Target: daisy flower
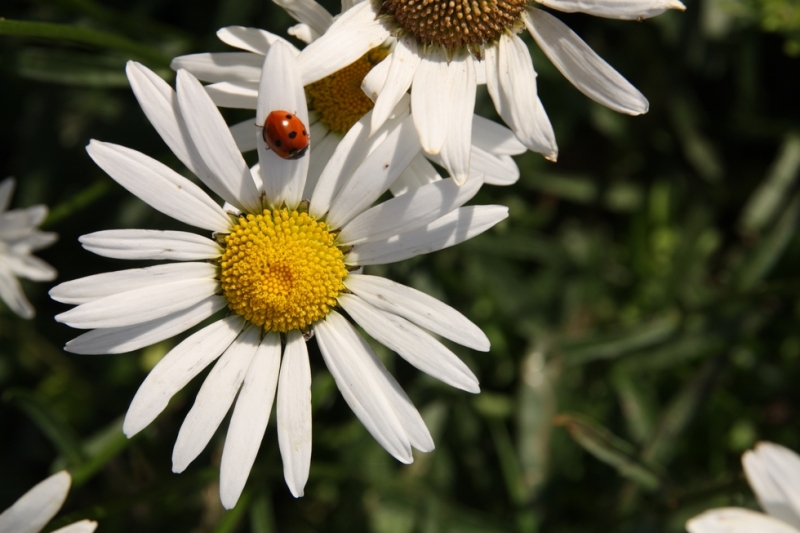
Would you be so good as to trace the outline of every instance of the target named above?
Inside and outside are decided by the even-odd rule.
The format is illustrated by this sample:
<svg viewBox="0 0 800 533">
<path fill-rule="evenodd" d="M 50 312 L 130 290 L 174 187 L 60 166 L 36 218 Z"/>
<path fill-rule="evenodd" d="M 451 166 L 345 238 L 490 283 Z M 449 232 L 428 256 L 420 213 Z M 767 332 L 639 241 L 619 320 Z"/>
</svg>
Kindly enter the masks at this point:
<svg viewBox="0 0 800 533">
<path fill-rule="evenodd" d="M 760 505 L 766 514 L 747 509 L 734 507 L 709 510 L 689 520 L 685 526 L 690 533 L 796 533 L 800 532 L 800 464 L 800 456 L 785 447 L 769 442 L 760 442 L 754 450 L 745 452 L 742 458 L 742 462 L 748 482 L 753 490 Z"/>
<path fill-rule="evenodd" d="M 71 477 L 67 471 L 61 471 L 49 477 L 32 488 L 21 497 L 10 507 L 0 514 L 0 533 L 37 533 L 45 527 L 61 508 L 67 496 L 71 483 Z M 97 522 L 86 520 L 82 520 L 54 531 L 53 533 L 91 533 L 97 528 Z"/>
<path fill-rule="evenodd" d="M 30 319 L 35 316 L 35 310 L 25 296 L 17 278 L 25 278 L 36 281 L 50 281 L 56 278 L 57 274 L 56 270 L 44 261 L 32 255 L 33 252 L 51 245 L 57 240 L 57 234 L 39 231 L 38 227 L 47 216 L 48 210 L 43 204 L 21 209 L 7 211 L 15 186 L 15 179 L 7 178 L 0 185 L 0 297 L 10 309 L 23 318 Z"/>
<path fill-rule="evenodd" d="M 424 150 L 431 154 L 439 154 L 448 169 L 462 169 L 468 164 L 476 86 L 484 81 L 499 114 L 526 147 L 552 160 L 557 158 L 557 147 L 552 127 L 537 94 L 536 75 L 528 48 L 517 34 L 525 27 L 541 49 L 572 84 L 590 98 L 616 111 L 633 115 L 645 113 L 649 108 L 646 98 L 598 55 L 575 33 L 555 17 L 534 4 L 566 12 L 581 12 L 601 17 L 636 20 L 654 16 L 668 9 L 685 9 L 680 0 L 500 0 L 496 1 L 444 0 L 365 0 L 348 9 L 325 30 L 323 35 L 304 49 L 298 58 L 304 84 L 311 84 L 352 63 L 368 51 L 389 41 L 393 43 L 392 51 L 374 75 L 378 86 L 372 127 L 376 129 L 410 88 L 414 122 Z M 276 0 L 315 32 L 322 30 L 317 20 L 320 9 L 314 0 Z"/>
<path fill-rule="evenodd" d="M 343 397 L 374 438 L 401 463 L 412 463 L 411 447 L 427 452 L 435 446 L 416 408 L 355 328 L 352 322 L 420 369 L 453 386 L 476 394 L 479 382 L 466 365 L 431 333 L 477 350 L 489 350 L 489 341 L 479 328 L 454 309 L 414 289 L 360 271 L 363 266 L 390 263 L 451 246 L 485 231 L 508 215 L 503 206 L 461 206 L 480 189 L 480 179 L 459 187 L 449 177 L 372 206 L 421 149 L 407 112 L 383 139 L 353 150 L 347 133 L 311 191 L 307 185 L 308 157 L 286 161 L 267 149 L 257 130 L 259 166 L 249 169 L 222 117 L 200 82 L 184 69 L 177 72 L 177 92 L 144 66 L 129 62 L 128 74 L 143 110 L 171 149 L 226 206 L 222 208 L 199 186 L 138 151 L 93 140 L 86 149 L 95 162 L 122 186 L 156 209 L 180 221 L 212 233 L 212 238 L 180 231 L 127 230 L 103 231 L 81 237 L 82 246 L 98 255 L 126 259 L 159 259 L 179 262 L 96 275 L 61 284 L 50 291 L 53 299 L 78 306 L 56 317 L 59 322 L 90 331 L 67 343 L 66 350 L 77 353 L 120 353 L 140 348 L 183 332 L 225 308 L 228 314 L 184 339 L 156 365 L 137 392 L 126 415 L 123 430 L 130 438 L 151 423 L 180 388 L 216 360 L 179 432 L 173 454 L 173 470 L 180 473 L 201 453 L 235 401 L 221 460 L 220 491 L 223 505 L 231 509 L 238 500 L 260 446 L 275 395 L 279 444 L 287 483 L 293 495 L 301 497 L 308 475 L 311 450 L 311 376 L 306 343 L 313 335 Z M 257 112 L 260 121 L 273 109 L 294 110 L 302 121 L 308 120 L 305 96 L 291 48 L 276 42 L 265 56 Z"/>
<path fill-rule="evenodd" d="M 344 136 L 353 126 L 363 132 L 360 141 L 378 131 L 387 118 L 408 112 L 409 98 L 399 99 L 387 109 L 384 102 L 373 112 L 373 102 L 366 94 L 377 95 L 378 83 L 383 86 L 383 80 L 369 75 L 390 53 L 388 46 L 377 45 L 349 63 L 313 83 L 305 84 L 310 112 L 310 136 L 315 148 L 312 153 L 309 180 L 314 182 Z M 201 80 L 211 83 L 206 88 L 217 106 L 248 109 L 256 109 L 261 66 L 269 47 L 278 40 L 290 45 L 295 54 L 301 53 L 286 41 L 264 30 L 234 26 L 220 29 L 217 34 L 223 42 L 245 52 L 208 53 L 176 57 L 171 64 L 174 69 L 184 68 Z M 471 142 L 464 145 L 469 152 L 461 160 L 471 162 L 462 166 L 451 164 L 448 154 L 432 155 L 421 152 L 393 185 L 392 192 L 398 194 L 412 188 L 441 179 L 431 161 L 447 168 L 453 178 L 461 185 L 471 173 L 483 175 L 484 182 L 496 185 L 511 185 L 519 179 L 519 171 L 511 156 L 525 152 L 525 148 L 509 129 L 474 114 L 467 129 L 475 132 Z M 315 30 L 306 25 L 297 26 L 289 32 L 309 43 L 333 24 L 333 18 L 320 4 L 312 3 L 296 14 L 290 9 L 290 13 L 304 21 L 312 21 Z M 230 128 L 241 151 L 255 150 L 254 124 L 251 119 Z M 382 119 L 376 121 L 374 112 L 380 112 Z M 384 69 L 377 72 L 385 77 Z M 362 80 L 367 82 L 362 91 Z"/>
</svg>

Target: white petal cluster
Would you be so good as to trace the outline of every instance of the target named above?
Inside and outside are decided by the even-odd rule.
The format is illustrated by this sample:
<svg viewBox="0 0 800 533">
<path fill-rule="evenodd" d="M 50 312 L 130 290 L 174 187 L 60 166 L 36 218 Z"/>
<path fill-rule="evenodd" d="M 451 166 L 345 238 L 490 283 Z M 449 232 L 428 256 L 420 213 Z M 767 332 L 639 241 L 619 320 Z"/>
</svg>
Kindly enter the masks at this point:
<svg viewBox="0 0 800 533">
<path fill-rule="evenodd" d="M 37 533 L 43 529 L 57 513 L 62 506 L 67 496 L 71 483 L 71 477 L 67 471 L 61 471 L 47 478 L 33 487 L 0 515 L 0 533 Z M 52 533 L 91 533 L 97 528 L 97 521 L 83 520 L 58 529 Z"/>
<path fill-rule="evenodd" d="M 334 150 L 317 176 L 311 179 L 309 157 L 285 161 L 266 149 L 259 129 L 251 125 L 260 163 L 249 169 L 212 99 L 190 72 L 178 70 L 176 91 L 144 66 L 131 62 L 127 70 L 134 92 L 150 121 L 179 159 L 227 205 L 223 208 L 197 185 L 162 164 L 134 150 L 94 140 L 86 148 L 95 162 L 123 187 L 164 214 L 201 229 L 222 234 L 230 232 L 233 212 L 261 212 L 262 207 L 294 209 L 308 199 L 308 213 L 339 232 L 339 244 L 348 247 L 343 261 L 352 268 L 393 262 L 452 246 L 485 231 L 508 216 L 505 206 L 462 206 L 474 196 L 483 181 L 476 179 L 459 188 L 452 178 L 431 181 L 377 205 L 373 205 L 419 157 L 420 144 L 408 109 L 387 121 L 384 129 L 367 138 L 368 119 L 351 129 Z M 221 461 L 220 489 L 223 506 L 233 508 L 241 494 L 264 435 L 275 397 L 278 437 L 287 485 L 295 496 L 301 496 L 308 477 L 311 449 L 311 374 L 305 339 L 300 331 L 265 332 L 236 314 L 217 320 L 190 335 L 167 354 L 148 375 L 132 401 L 122 428 L 129 437 L 147 427 L 167 405 L 171 397 L 205 368 L 214 363 L 180 429 L 173 453 L 173 471 L 182 472 L 204 449 L 229 411 L 233 410 Z M 125 259 L 164 259 L 178 262 L 101 274 L 60 284 L 50 292 L 55 300 L 77 306 L 57 316 L 58 321 L 89 331 L 68 343 L 65 349 L 77 353 L 117 353 L 137 349 L 170 338 L 195 326 L 227 306 L 213 263 L 223 251 L 213 239 L 183 231 L 113 230 L 82 236 L 82 246 L 99 255 Z M 479 390 L 475 374 L 433 334 L 478 350 L 489 350 L 489 341 L 479 328 L 455 310 L 418 291 L 376 276 L 353 272 L 344 279 L 349 293 L 338 296 L 338 305 L 368 333 L 425 372 L 456 387 L 475 393 Z M 398 460 L 410 464 L 413 450 L 432 451 L 434 444 L 417 410 L 351 322 L 334 310 L 310 327 L 324 359 L 345 400 L 377 441 Z M 291 109 L 307 121 L 305 97 L 294 49 L 280 41 L 272 41 L 257 70 L 260 76 L 256 119 L 262 121 L 270 109 Z"/>
<path fill-rule="evenodd" d="M 769 442 L 760 442 L 753 451 L 746 451 L 741 460 L 749 483 L 760 505 L 766 514 L 742 508 L 725 508 L 709 510 L 689 520 L 685 526 L 690 533 L 800 533 L 800 456 L 785 447 Z"/>
<path fill-rule="evenodd" d="M 371 127 L 376 129 L 407 91 L 411 90 L 414 121 L 425 153 L 441 156 L 442 163 L 454 177 L 465 173 L 470 166 L 471 131 L 464 117 L 473 112 L 477 83 L 486 84 L 497 111 L 525 147 L 555 161 L 558 150 L 552 126 L 537 95 L 536 75 L 527 45 L 513 32 L 503 33 L 495 44 L 484 45 L 482 61 L 464 52 L 447 53 L 438 45 L 423 47 L 410 34 L 394 39 L 391 28 L 380 15 L 380 3 L 363 1 L 342 13 L 321 36 L 304 49 L 298 57 L 304 83 L 314 82 L 342 68 L 382 41 L 394 41 L 393 51 L 385 61 L 381 79 L 365 83 L 365 92 L 376 100 Z M 597 54 L 576 34 L 556 18 L 541 9 L 528 5 L 521 16 L 524 25 L 542 50 L 567 79 L 588 97 L 618 112 L 634 115 L 646 113 L 649 105 L 645 97 Z M 629 20 L 639 20 L 657 15 L 668 9 L 685 9 L 680 0 L 544 0 L 539 3 L 549 8 L 567 12 L 581 12 L 597 16 Z M 318 10 L 315 0 L 275 0 L 309 28 L 312 20 L 301 15 L 300 3 L 310 12 Z"/>
<path fill-rule="evenodd" d="M 49 246 L 57 240 L 57 234 L 39 231 L 38 227 L 47 216 L 48 210 L 43 204 L 21 209 L 8 210 L 15 185 L 14 178 L 7 178 L 0 185 L 0 298 L 10 309 L 23 318 L 29 319 L 34 317 L 35 310 L 23 293 L 18 278 L 24 278 L 36 281 L 50 281 L 56 278 L 57 272 L 52 266 L 31 254 L 36 251 Z"/>
<path fill-rule="evenodd" d="M 411 101 L 415 125 L 425 151 L 418 155 L 413 166 L 404 171 L 392 186 L 392 192 L 398 194 L 416 186 L 442 179 L 430 162 L 444 166 L 459 185 L 471 177 L 492 185 L 511 185 L 519 179 L 519 171 L 511 156 L 523 153 L 526 149 L 507 128 L 473 114 L 477 71 L 471 62 L 459 62 L 460 67 L 450 71 L 447 89 L 440 87 L 433 92 L 420 90 L 420 94 L 426 97 L 422 102 Z M 260 92 L 261 66 L 270 46 L 277 42 L 286 43 L 297 56 L 301 52 L 281 38 L 263 30 L 234 26 L 220 29 L 216 34 L 224 43 L 247 52 L 209 53 L 181 56 L 173 59 L 172 66 L 175 70 L 185 69 L 201 80 L 211 83 L 205 87 L 215 103 L 221 107 L 255 109 Z M 405 67 L 410 62 L 420 63 L 420 55 L 397 46 L 389 58 L 374 68 L 364 86 L 366 94 L 376 99 L 378 92 L 370 88 L 377 83 L 387 91 L 396 91 L 391 97 L 388 92 L 376 100 L 375 107 L 357 125 L 363 133 L 358 142 L 365 142 L 366 137 L 380 135 L 391 118 L 408 113 L 409 101 L 405 95 L 414 72 Z M 313 184 L 342 139 L 341 135 L 331 132 L 313 112 L 310 117 L 310 134 L 315 150 L 310 157 L 309 180 Z M 335 19 L 317 2 L 283 2 L 282 6 L 301 22 L 302 33 L 310 37 L 309 42 L 326 32 Z M 371 44 L 363 51 L 337 63 L 341 66 L 327 73 L 331 74 L 357 60 L 367 51 L 383 44 L 386 39 L 382 27 L 377 26 L 370 31 L 381 36 L 374 39 L 352 28 L 349 37 L 357 40 L 358 51 L 366 43 Z M 245 152 L 256 148 L 251 119 L 230 127 L 240 151 Z M 430 130 L 419 125 L 428 109 L 436 116 L 440 109 L 449 109 L 452 102 L 458 103 L 458 108 L 452 110 L 453 121 L 439 120 Z M 317 67 L 299 64 L 301 83 L 305 86 Z M 446 62 L 423 61 L 423 68 L 432 65 L 447 74 Z M 409 77 L 408 83 L 384 83 L 404 76 Z M 269 87 L 281 80 L 265 80 Z M 429 77 L 431 83 L 439 83 L 439 77 Z M 431 95 L 438 95 L 443 101 L 434 101 Z M 451 141 L 445 145 L 444 140 L 449 133 Z"/>
</svg>

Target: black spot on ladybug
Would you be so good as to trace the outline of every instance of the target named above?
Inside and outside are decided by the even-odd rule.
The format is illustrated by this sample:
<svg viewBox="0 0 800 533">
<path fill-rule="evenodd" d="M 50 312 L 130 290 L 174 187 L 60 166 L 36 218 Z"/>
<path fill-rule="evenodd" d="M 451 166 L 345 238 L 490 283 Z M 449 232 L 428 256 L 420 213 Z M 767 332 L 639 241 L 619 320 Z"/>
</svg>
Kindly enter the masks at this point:
<svg viewBox="0 0 800 533">
<path fill-rule="evenodd" d="M 274 139 L 273 142 L 276 147 L 281 147 L 282 145 L 281 141 L 278 139 Z"/>
<path fill-rule="evenodd" d="M 289 133 L 288 136 L 290 139 L 293 139 L 297 137 L 297 132 L 295 131 L 293 131 Z"/>
<path fill-rule="evenodd" d="M 291 120 L 292 119 L 292 115 L 290 114 L 286 114 L 285 118 L 288 120 Z"/>
<path fill-rule="evenodd" d="M 305 129 L 304 131 L 303 129 L 302 134 L 303 136 L 307 137 L 308 135 L 308 134 Z"/>
</svg>

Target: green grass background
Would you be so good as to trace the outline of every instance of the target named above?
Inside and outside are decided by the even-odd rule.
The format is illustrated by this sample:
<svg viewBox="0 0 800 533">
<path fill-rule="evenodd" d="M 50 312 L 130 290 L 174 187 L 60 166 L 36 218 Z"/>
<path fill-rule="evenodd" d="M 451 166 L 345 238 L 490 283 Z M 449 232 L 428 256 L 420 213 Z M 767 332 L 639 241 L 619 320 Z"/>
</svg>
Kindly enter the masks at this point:
<svg viewBox="0 0 800 533">
<path fill-rule="evenodd" d="M 492 351 L 479 353 L 451 346 L 479 376 L 483 392 L 477 397 L 439 384 L 380 347 L 379 352 L 424 416 L 438 447 L 409 466 L 398 465 L 368 434 L 342 400 L 316 349 L 312 347 L 314 444 L 310 478 L 304 499 L 292 499 L 283 481 L 274 423 L 270 424 L 244 494 L 232 512 L 220 508 L 217 482 L 226 421 L 205 452 L 181 475 L 171 474 L 171 449 L 205 373 L 190 383 L 152 425 L 129 441 L 121 433 L 121 420 L 139 384 L 173 341 L 125 355 L 83 356 L 64 353 L 60 347 L 77 333 L 51 318 L 68 308 L 47 299 L 48 284 L 24 284 L 39 315 L 27 322 L 0 308 L 0 509 L 52 471 L 68 467 L 75 480 L 68 501 L 51 529 L 80 518 L 96 518 L 102 532 L 539 532 L 680 532 L 686 519 L 711 506 L 756 506 L 738 463 L 742 452 L 764 438 L 800 451 L 800 241 L 797 231 L 800 208 L 800 61 L 797 57 L 800 14 L 797 0 L 688 0 L 686 13 L 673 12 L 639 23 L 557 14 L 650 99 L 650 113 L 640 117 L 618 116 L 575 91 L 531 42 L 541 97 L 555 129 L 561 154 L 555 165 L 530 152 L 517 158 L 522 179 L 510 188 L 485 187 L 473 203 L 508 204 L 512 216 L 486 234 L 454 248 L 372 271 L 434 294 L 466 314 L 490 335 Z M 83 148 L 93 138 L 130 146 L 185 172 L 148 123 L 127 85 L 124 61 L 134 57 L 172 81 L 169 59 L 177 54 L 228 50 L 213 34 L 221 26 L 237 24 L 283 33 L 293 20 L 266 0 L 5 0 L 0 10 L 0 176 L 18 177 L 14 206 L 48 203 L 52 212 L 44 227 L 61 235 L 58 244 L 38 254 L 59 269 L 59 281 L 135 266 L 129 262 L 99 258 L 81 249 L 76 239 L 84 233 L 113 228 L 181 228 L 124 191 L 91 162 Z M 496 116 L 485 90 L 478 97 L 479 113 Z"/>
</svg>

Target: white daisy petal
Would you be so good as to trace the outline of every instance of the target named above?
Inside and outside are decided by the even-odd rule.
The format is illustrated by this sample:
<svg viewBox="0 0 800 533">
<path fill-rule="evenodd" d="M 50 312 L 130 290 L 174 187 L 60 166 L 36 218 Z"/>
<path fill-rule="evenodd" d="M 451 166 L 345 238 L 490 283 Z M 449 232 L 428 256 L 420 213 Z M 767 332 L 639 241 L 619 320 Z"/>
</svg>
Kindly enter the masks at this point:
<svg viewBox="0 0 800 533">
<path fill-rule="evenodd" d="M 223 82 L 242 81 L 257 82 L 260 77 L 260 71 L 263 57 L 245 52 L 226 52 L 222 53 L 204 53 L 181 56 L 174 58 L 171 63 L 171 68 L 176 71 L 183 69 L 192 74 L 195 78 L 207 82 Z"/>
<path fill-rule="evenodd" d="M 321 35 L 306 24 L 300 23 L 287 28 L 287 33 L 304 43 L 309 44 L 319 38 Z"/>
<path fill-rule="evenodd" d="M 558 19 L 542 10 L 533 8 L 524 10 L 522 17 L 529 31 L 541 48 L 552 62 L 573 85 L 591 99 L 616 111 L 632 115 L 647 113 L 649 106 L 648 99 L 599 56 L 576 34 Z"/>
<path fill-rule="evenodd" d="M 381 85 L 373 110 L 371 125 L 371 131 L 376 131 L 386 120 L 403 95 L 408 91 L 421 60 L 415 38 L 410 34 L 400 38 L 391 54 L 383 63 L 388 64 L 388 72 L 386 76 L 385 83 Z M 377 67 L 372 69 L 365 79 L 365 84 L 372 73 L 378 71 Z M 370 92 L 365 85 L 361 85 L 369 96 Z"/>
<path fill-rule="evenodd" d="M 482 58 L 481 60 L 474 60 L 474 62 L 476 73 L 476 83 L 479 85 L 486 85 L 486 67 L 485 62 Z"/>
<path fill-rule="evenodd" d="M 33 233 L 18 241 L 9 243 L 14 248 L 24 248 L 28 254 L 29 253 L 50 246 L 58 240 L 58 236 L 56 233 L 46 232 L 42 232 L 34 229 Z"/>
<path fill-rule="evenodd" d="M 109 143 L 92 140 L 86 148 L 91 158 L 118 183 L 155 209 L 175 219 L 196 227 L 213 231 L 226 232 L 230 225 L 230 220 L 223 210 L 201 189 L 196 185 L 159 162 L 137 151 Z"/>
<path fill-rule="evenodd" d="M 579 12 L 606 18 L 629 20 L 639 20 L 653 17 L 662 13 L 669 9 L 685 10 L 685 6 L 678 0 L 604 0 L 598 1 L 576 0 L 535 0 L 548 8 L 568 13 Z"/>
<path fill-rule="evenodd" d="M 420 142 L 426 153 L 437 154 L 441 151 L 447 136 L 450 116 L 450 108 L 458 102 L 451 102 L 451 92 L 457 90 L 451 83 L 454 77 L 450 75 L 450 65 L 443 49 L 437 46 L 429 49 L 417 68 L 414 77 L 411 94 L 411 104 L 413 111 L 414 124 L 419 136 Z"/>
<path fill-rule="evenodd" d="M 14 190 L 16 186 L 16 180 L 13 178 L 5 178 L 0 184 L 0 213 L 4 212 L 8 209 Z"/>
<path fill-rule="evenodd" d="M 105 230 L 81 236 L 79 240 L 85 249 L 101 256 L 122 259 L 142 259 L 188 261 L 203 259 L 214 259 L 221 255 L 223 249 L 215 242 L 202 236 L 186 232 L 166 230 Z"/>
<path fill-rule="evenodd" d="M 318 218 L 324 216 L 329 210 L 331 201 L 341 188 L 345 179 L 350 175 L 349 169 L 361 162 L 367 153 L 367 139 L 370 134 L 367 119 L 371 116 L 370 112 L 355 123 L 338 144 L 332 155 L 323 168 L 310 201 L 309 213 Z M 312 142 L 311 150 L 315 149 Z"/>
<path fill-rule="evenodd" d="M 370 304 L 385 311 L 402 317 L 419 326 L 459 344 L 480 351 L 488 351 L 491 343 L 481 329 L 459 312 L 439 300 L 417 290 L 381 277 L 359 274 L 349 274 L 343 281 L 349 290 Z"/>
<path fill-rule="evenodd" d="M 67 324 L 75 328 L 83 329 L 121 327 L 133 325 L 163 317 L 185 309 L 214 294 L 219 290 L 219 282 L 214 279 L 190 279 L 140 288 L 112 295 L 80 305 L 55 317 L 57 321 Z"/>
<path fill-rule="evenodd" d="M 320 350 L 327 366 L 333 376 L 342 395 L 355 414 L 378 442 L 391 454 L 400 461 L 407 464 L 413 462 L 409 438 L 404 429 L 382 383 L 375 378 L 380 372 L 376 367 L 382 365 L 370 348 L 345 318 L 332 310 L 325 318 L 314 324 L 314 329 Z"/>
<path fill-rule="evenodd" d="M 483 176 L 484 182 L 493 185 L 507 186 L 516 183 L 520 176 L 519 168 L 513 159 L 508 155 L 496 156 L 474 146 L 472 150 L 471 166 L 470 170 Z"/>
<path fill-rule="evenodd" d="M 536 84 L 536 76 L 528 48 L 518 36 L 503 33 L 500 38 L 496 47 L 487 48 L 485 56 L 487 75 L 487 88 L 498 113 L 512 129 L 520 141 L 529 149 L 543 154 L 547 159 L 555 160 L 557 156 L 557 146 L 551 124 L 537 95 Z"/>
<path fill-rule="evenodd" d="M 345 294 L 338 297 L 338 301 L 348 314 L 372 337 L 397 353 L 418 369 L 454 387 L 473 393 L 480 392 L 478 381 L 470 369 L 451 351 L 433 337 L 402 317 L 384 311 L 367 303 L 356 295 Z"/>
<path fill-rule="evenodd" d="M 218 107 L 255 110 L 257 106 L 258 88 L 258 82 L 243 81 L 238 82 L 221 82 L 205 86 L 206 91 L 213 102 Z"/>
<path fill-rule="evenodd" d="M 227 306 L 227 298 L 215 294 L 184 310 L 158 319 L 128 327 L 95 329 L 83 334 L 67 343 L 64 348 L 67 352 L 79 354 L 115 354 L 133 351 L 173 337 L 196 325 Z"/>
<path fill-rule="evenodd" d="M 12 272 L 5 265 L 0 265 L 0 299 L 16 314 L 25 319 L 32 319 L 35 315 L 35 310 L 23 293 L 19 282 Z"/>
<path fill-rule="evenodd" d="M 353 265 L 385 264 L 395 262 L 446 248 L 467 240 L 487 230 L 508 216 L 508 208 L 503 206 L 467 206 L 454 211 L 422 228 L 383 240 L 356 246 L 345 259 L 346 263 Z"/>
<path fill-rule="evenodd" d="M 204 381 L 191 408 L 179 430 L 172 456 L 173 472 L 180 473 L 199 455 L 208 443 L 227 413 L 237 394 L 259 346 L 262 330 L 258 327 L 250 325 L 243 330 L 224 352 Z"/>
<path fill-rule="evenodd" d="M 342 138 L 336 133 L 327 131 L 325 126 L 318 123 L 311 126 L 310 134 L 310 138 L 314 140 L 309 149 L 309 165 L 305 188 L 303 194 L 303 198 L 311 198 L 321 175 L 325 167 L 332 158 Z M 315 133 L 316 125 L 319 124 L 319 133 Z"/>
<path fill-rule="evenodd" d="M 473 113 L 473 127 L 472 142 L 474 146 L 496 155 L 517 155 L 525 152 L 526 148 L 517 138 L 511 130 L 500 124 Z"/>
<path fill-rule="evenodd" d="M 29 236 L 35 231 L 35 227 L 41 224 L 47 216 L 48 210 L 46 206 L 42 205 L 38 205 L 27 208 L 17 209 L 0 214 L 0 239 L 7 241 L 24 238 Z"/>
<path fill-rule="evenodd" d="M 257 136 L 252 135 L 255 132 L 260 132 L 260 126 L 256 124 L 255 119 L 253 118 L 238 123 L 230 127 L 230 131 L 238 149 L 242 152 L 248 152 L 256 149 L 257 141 Z"/>
<path fill-rule="evenodd" d="M 261 197 L 251 177 L 250 170 L 239 151 L 221 114 L 197 79 L 183 69 L 177 72 L 177 88 L 178 102 L 182 115 L 185 119 L 190 137 L 195 144 L 210 174 L 205 182 L 226 201 L 244 211 L 259 212 L 261 208 Z"/>
<path fill-rule="evenodd" d="M 57 277 L 57 271 L 47 263 L 37 257 L 30 255 L 29 252 L 9 255 L 4 258 L 6 264 L 17 277 L 29 279 L 35 281 L 51 281 Z"/>
<path fill-rule="evenodd" d="M 417 188 L 407 193 L 381 203 L 361 213 L 343 227 L 339 237 L 339 242 L 344 245 L 351 245 L 383 239 L 422 227 L 466 203 L 478 192 L 483 180 L 475 179 L 460 187 L 450 178 Z"/>
<path fill-rule="evenodd" d="M 87 520 L 84 520 L 74 523 L 54 531 L 51 533 L 91 533 L 95 531 L 98 525 L 98 523 L 94 521 Z"/>
<path fill-rule="evenodd" d="M 741 458 L 748 481 L 755 493 L 761 507 L 771 515 L 791 525 L 800 530 L 800 485 L 798 481 L 800 477 L 800 456 L 785 447 L 769 442 L 760 442 L 754 451 L 748 451 Z"/>
<path fill-rule="evenodd" d="M 236 505 L 254 463 L 268 423 L 277 385 L 281 358 L 281 342 L 280 335 L 276 333 L 269 333 L 261 341 L 249 366 L 230 421 L 222 454 L 220 472 L 220 494 L 223 507 L 230 510 Z"/>
<path fill-rule="evenodd" d="M 361 84 L 361 88 L 365 95 L 375 103 L 388 78 L 391 61 L 394 51 L 385 58 L 385 59 L 374 65 L 364 77 Z"/>
<path fill-rule="evenodd" d="M 475 71 L 471 55 L 465 52 L 455 55 L 448 68 L 451 89 L 448 95 L 448 100 L 450 104 L 447 135 L 440 154 L 443 165 L 448 172 L 459 185 L 463 185 L 469 176 L 472 130 L 472 117 L 475 105 L 476 89 L 476 82 Z"/>
<path fill-rule="evenodd" d="M 274 0 L 276 4 L 280 6 L 287 11 L 289 15 L 299 22 L 307 25 L 311 28 L 319 35 L 323 35 L 333 22 L 334 18 L 322 5 L 313 0 Z"/>
<path fill-rule="evenodd" d="M 355 123 L 340 142 L 322 172 L 312 195 L 309 209 L 309 213 L 316 217 L 321 218 L 329 211 L 331 203 L 366 157 L 383 144 L 392 132 L 395 132 L 409 115 L 409 97 L 405 95 L 394 111 L 396 113 L 374 134 L 369 133 L 369 124 L 371 120 L 371 111 L 364 115 L 359 121 Z"/>
<path fill-rule="evenodd" d="M 409 116 L 394 130 L 388 136 L 362 163 L 355 171 L 331 203 L 327 221 L 332 228 L 339 228 L 369 206 L 384 193 L 420 150 L 419 140 Z"/>
<path fill-rule="evenodd" d="M 438 172 L 428 160 L 429 155 L 421 151 L 412 161 L 409 165 L 394 182 L 390 188 L 393 195 L 398 196 L 416 188 L 439 181 L 442 179 Z"/>
<path fill-rule="evenodd" d="M 280 371 L 277 396 L 277 410 L 278 439 L 283 464 L 284 478 L 292 494 L 296 497 L 302 497 L 309 473 L 312 445 L 311 374 L 306 343 L 301 333 L 295 330 L 287 333 L 287 340 Z"/>
<path fill-rule="evenodd" d="M 798 533 L 798 530 L 781 521 L 766 515 L 751 510 L 740 508 L 720 508 L 707 511 L 687 521 L 686 528 L 689 533 Z"/>
<path fill-rule="evenodd" d="M 217 269 L 214 265 L 207 263 L 170 263 L 141 268 L 118 271 L 98 274 L 62 283 L 50 290 L 49 294 L 52 299 L 66 304 L 81 304 L 101 299 L 108 296 L 141 288 L 191 279 L 214 279 L 217 275 Z"/>
<path fill-rule="evenodd" d="M 281 43 L 277 43 L 271 47 L 264 60 L 260 85 L 256 119 L 256 123 L 263 125 L 267 117 L 272 111 L 281 110 L 297 115 L 304 125 L 309 124 L 305 92 L 299 76 L 299 71 L 295 66 L 295 60 L 288 46 Z M 255 133 L 263 184 L 266 196 L 271 205 L 276 206 L 285 203 L 292 208 L 296 207 L 302 199 L 310 159 L 307 155 L 295 160 L 281 158 L 267 146 L 263 139 L 262 131 L 258 129 Z"/>
<path fill-rule="evenodd" d="M 65 471 L 61 471 L 49 477 L 32 488 L 21 497 L 10 507 L 0 514 L 0 530 L 4 533 L 38 533 L 56 514 L 65 500 L 71 484 L 71 476 Z"/>
<path fill-rule="evenodd" d="M 203 175 L 206 171 L 202 159 L 196 150 L 194 144 L 188 141 L 188 135 L 184 121 L 177 108 L 177 95 L 170 85 L 145 66 L 133 61 L 128 61 L 126 68 L 126 73 L 132 89 L 142 109 L 150 122 L 171 150 L 186 167 L 196 175 Z"/>
<path fill-rule="evenodd" d="M 298 57 L 298 66 L 302 74 L 302 85 L 307 85 L 323 78 L 351 64 L 370 50 L 380 45 L 390 36 L 390 32 L 383 25 L 373 7 L 371 2 L 363 2 L 344 12 L 329 28 L 324 36 L 306 47 Z M 331 42 L 337 44 L 331 47 Z"/>
<path fill-rule="evenodd" d="M 244 327 L 246 323 L 241 316 L 233 315 L 207 326 L 184 340 L 169 352 L 152 370 L 139 388 L 130 405 L 123 424 L 123 432 L 130 438 L 151 423 L 166 407 L 171 397 L 185 386 L 189 381 L 223 353 L 233 342 Z"/>
<path fill-rule="evenodd" d="M 223 42 L 233 47 L 241 49 L 261 55 L 266 55 L 269 47 L 277 41 L 281 41 L 285 43 L 290 44 L 286 40 L 279 36 L 261 29 L 238 26 L 228 26 L 217 31 L 217 37 Z M 293 47 L 295 51 L 295 54 L 299 54 L 299 50 Z M 253 80 L 257 81 L 260 76 L 256 76 Z M 258 66 L 260 69 L 260 60 Z"/>
</svg>

